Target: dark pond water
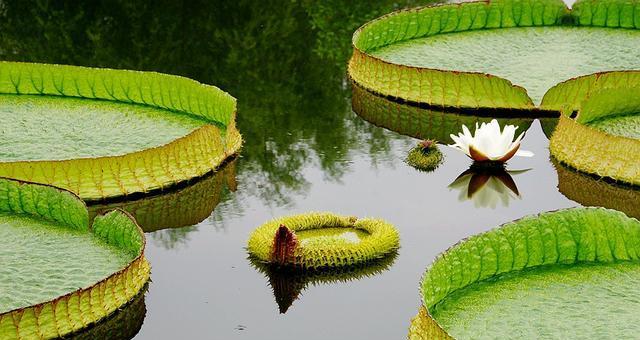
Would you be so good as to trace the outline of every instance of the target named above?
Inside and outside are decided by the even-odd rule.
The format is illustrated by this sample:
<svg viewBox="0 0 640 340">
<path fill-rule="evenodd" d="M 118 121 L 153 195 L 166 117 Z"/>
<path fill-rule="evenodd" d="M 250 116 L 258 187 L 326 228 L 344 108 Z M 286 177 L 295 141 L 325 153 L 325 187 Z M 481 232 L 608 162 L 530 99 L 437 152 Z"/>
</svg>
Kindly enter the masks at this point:
<svg viewBox="0 0 640 340">
<path fill-rule="evenodd" d="M 403 339 L 420 303 L 418 284 L 425 268 L 436 255 L 461 239 L 525 215 L 578 205 L 558 191 L 558 175 L 549 158 L 548 141 L 538 121 L 532 122 L 522 147 L 535 153 L 535 158 L 515 159 L 508 168 L 532 170 L 513 176 L 520 196 L 501 186 L 509 200 L 491 203 L 491 187 L 467 201 L 466 186 L 458 189 L 448 187 L 470 164 L 464 155 L 443 147 L 446 162 L 432 174 L 419 173 L 402 162 L 415 140 L 370 124 L 351 111 L 351 89 L 345 77 L 345 64 L 351 52 L 350 39 L 353 30 L 363 22 L 399 7 L 418 5 L 421 1 L 378 1 L 374 7 L 369 1 L 233 1 L 161 1 L 153 5 L 127 1 L 99 1 L 88 4 L 11 1 L 2 3 L 0 58 L 5 59 L 148 70 L 179 74 L 219 86 L 239 99 L 239 127 L 246 141 L 241 156 L 217 174 L 178 193 L 127 204 L 149 232 L 147 256 L 152 265 L 152 281 L 145 299 L 146 317 L 135 339 Z M 267 276 L 249 263 L 245 248 L 250 231 L 267 220 L 281 215 L 326 210 L 346 214 L 381 217 L 395 224 L 401 232 L 401 249 L 396 257 L 366 272 L 344 273 L 332 278 Z M 144 310 L 137 301 L 131 320 L 139 320 Z M 119 318 L 110 327 L 118 327 L 128 318 Z M 270 282 L 281 288 L 275 297 Z"/>
</svg>

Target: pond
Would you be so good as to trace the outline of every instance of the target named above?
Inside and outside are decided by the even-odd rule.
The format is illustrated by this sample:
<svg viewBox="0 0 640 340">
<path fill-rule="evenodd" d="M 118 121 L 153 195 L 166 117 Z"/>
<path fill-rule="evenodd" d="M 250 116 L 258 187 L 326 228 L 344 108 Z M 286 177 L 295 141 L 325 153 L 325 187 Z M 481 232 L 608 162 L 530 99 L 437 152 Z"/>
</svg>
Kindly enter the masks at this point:
<svg viewBox="0 0 640 340">
<path fill-rule="evenodd" d="M 420 173 L 403 162 L 416 140 L 370 124 L 354 113 L 351 106 L 352 89 L 346 77 L 346 63 L 351 53 L 350 38 L 360 24 L 395 9 L 423 4 L 429 1 L 381 1 L 374 8 L 366 1 L 235 1 L 161 1 L 153 6 L 121 1 L 69 7 L 58 4 L 39 7 L 29 2 L 3 4 L 1 59 L 155 71 L 185 76 L 220 87 L 238 98 L 238 123 L 245 142 L 241 155 L 213 177 L 195 184 L 199 189 L 171 200 L 176 211 L 162 211 L 162 203 L 141 206 L 141 223 L 147 232 L 147 257 L 152 266 L 152 280 L 145 298 L 146 318 L 135 339 L 192 338 L 223 339 L 405 339 L 410 322 L 420 307 L 419 283 L 427 265 L 440 253 L 462 239 L 529 214 L 579 205 L 558 190 L 558 172 L 549 158 L 549 142 L 538 119 L 531 124 L 522 147 L 535 153 L 534 158 L 516 158 L 509 163 L 509 170 L 529 170 L 513 175 L 516 191 L 495 183 L 470 199 L 467 185 L 451 185 L 471 164 L 463 154 L 441 146 L 446 161 L 433 173 Z M 274 275 L 251 264 L 245 248 L 251 231 L 271 218 L 310 211 L 329 211 L 350 215 L 380 217 L 398 227 L 402 244 L 397 256 L 365 272 L 341 273 L 332 279 Z"/>
</svg>

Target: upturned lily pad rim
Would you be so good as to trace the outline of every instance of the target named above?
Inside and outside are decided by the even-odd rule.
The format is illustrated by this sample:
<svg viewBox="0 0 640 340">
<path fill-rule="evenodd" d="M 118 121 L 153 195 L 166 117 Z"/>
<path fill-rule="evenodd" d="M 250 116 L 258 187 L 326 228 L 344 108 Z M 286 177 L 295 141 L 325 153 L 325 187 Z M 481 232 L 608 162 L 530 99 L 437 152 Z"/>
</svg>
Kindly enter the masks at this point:
<svg viewBox="0 0 640 340">
<path fill-rule="evenodd" d="M 327 270 L 331 268 L 359 265 L 382 258 L 398 250 L 400 246 L 399 233 L 393 225 L 381 219 L 362 218 L 340 215 L 328 212 L 312 212 L 302 214 L 292 215 L 274 219 L 263 224 L 254 230 L 249 237 L 247 250 L 253 259 L 263 262 L 290 266 L 299 270 Z M 364 239 L 347 246 L 335 245 L 331 243 L 308 245 L 302 245 L 295 239 L 294 246 L 286 256 L 284 263 L 278 263 L 273 257 L 280 226 L 285 226 L 295 238 L 295 233 L 307 230 L 320 230 L 326 228 L 343 228 L 347 230 L 361 230 L 369 234 Z"/>
<path fill-rule="evenodd" d="M 236 99 L 215 86 L 206 85 L 184 77 L 153 72 L 48 64 L 13 62 L 0 62 L 0 94 L 33 95 L 80 98 L 116 102 L 132 105 L 143 105 L 167 111 L 166 113 L 188 115 L 202 119 L 203 124 L 186 135 L 165 144 L 119 155 L 95 157 L 83 157 L 61 160 L 30 160 L 6 162 L 0 161 L 0 176 L 51 185 L 73 191 L 87 201 L 97 201 L 153 191 L 161 191 L 180 182 L 205 175 L 214 170 L 226 159 L 239 152 L 243 141 L 235 124 L 237 107 Z"/>
<path fill-rule="evenodd" d="M 445 9 L 458 9 L 466 6 L 483 5 L 489 6 L 495 3 L 514 3 L 516 0 L 476 0 L 459 3 L 442 3 L 397 10 L 365 23 L 354 32 L 351 43 L 354 53 L 349 63 L 349 77 L 351 81 L 371 92 L 394 101 L 431 109 L 445 109 L 450 112 L 463 113 L 472 113 L 476 111 L 490 112 L 490 115 L 502 114 L 511 115 L 521 115 L 531 117 L 557 117 L 562 110 L 557 107 L 544 104 L 544 98 L 540 105 L 536 106 L 524 87 L 512 83 L 509 79 L 484 72 L 474 71 L 460 71 L 407 65 L 399 63 L 395 63 L 373 55 L 359 44 L 361 35 L 374 25 L 386 22 L 393 23 L 393 19 L 405 15 L 430 10 Z M 489 80 L 484 85 L 491 87 L 490 80 L 494 79 L 509 85 L 514 90 L 514 94 L 521 97 L 520 100 L 527 100 L 515 106 L 511 105 L 495 106 L 452 105 L 444 100 L 440 103 L 408 98 L 400 93 L 393 95 L 384 93 L 377 89 L 360 83 L 353 77 L 354 60 L 358 54 L 369 62 L 386 65 L 392 68 L 418 73 L 429 71 L 458 78 L 468 75 L 483 77 Z M 432 34 L 428 32 L 422 35 L 396 40 L 392 43 L 442 34 L 461 33 L 482 30 L 491 30 L 508 29 L 514 27 L 547 27 L 551 26 L 560 27 L 594 27 L 628 29 L 635 29 L 631 27 L 627 27 L 618 22 L 617 26 L 609 26 L 607 21 L 602 25 L 591 22 L 581 22 L 582 17 L 574 15 L 581 12 L 582 8 L 594 3 L 592 0 L 578 0 L 571 8 L 561 0 L 546 0 L 545 3 L 557 6 L 562 12 L 557 15 L 555 22 L 551 23 L 544 22 L 521 25 L 517 23 L 509 27 L 471 28 L 458 31 L 454 30 Z M 636 70 L 627 70 L 625 71 L 602 71 L 587 75 L 566 79 L 554 87 L 585 77 L 594 76 L 611 72 L 615 73 L 636 72 Z M 604 6 L 623 5 L 628 4 L 618 0 L 603 0 L 600 4 Z M 551 90 L 551 89 L 545 93 L 545 99 Z"/>
<path fill-rule="evenodd" d="M 71 324 L 71 317 L 87 319 L 81 316 L 68 314 L 59 318 L 55 317 L 55 310 L 61 301 L 70 301 L 76 296 L 79 304 L 83 294 L 91 295 L 101 285 L 108 286 L 110 281 L 120 281 L 119 283 L 124 285 L 125 277 L 133 271 L 143 276 L 134 280 L 133 286 L 139 286 L 135 291 L 123 293 L 131 295 L 119 306 L 126 305 L 148 284 L 150 270 L 149 265 L 145 257 L 146 239 L 143 231 L 132 216 L 125 211 L 117 208 L 98 215 L 89 221 L 89 213 L 86 203 L 77 195 L 73 192 L 50 185 L 18 180 L 12 178 L 0 177 L 0 182 L 15 183 L 20 190 L 24 186 L 34 188 L 40 188 L 57 192 L 60 202 L 70 198 L 76 208 L 83 209 L 82 222 L 87 223 L 85 231 L 94 234 L 95 221 L 117 214 L 124 217 L 134 228 L 140 243 L 134 257 L 122 268 L 99 280 L 94 283 L 48 300 L 31 305 L 17 308 L 0 313 L 0 333 L 7 335 L 6 331 L 11 329 L 5 326 L 10 322 L 16 331 L 17 339 L 21 339 L 20 335 L 20 323 L 26 314 L 32 312 L 36 324 L 29 324 L 25 327 L 34 327 L 38 330 L 41 337 L 48 338 L 54 336 L 64 336 L 79 331 L 108 317 L 120 308 L 117 306 L 110 312 L 103 315 L 96 315 L 93 310 L 89 311 L 92 319 L 89 323 L 81 326 L 71 325 L 71 329 L 61 330 L 58 326 L 58 322 L 67 322 Z M 35 219 L 51 220 L 71 228 L 78 228 L 68 221 L 62 221 L 54 216 L 39 216 L 24 210 L 12 213 L 29 216 Z M 48 319 L 49 324 L 39 322 L 40 313 L 49 306 L 54 314 L 53 320 Z M 56 334 L 46 333 L 41 328 L 56 328 Z M 79 307 L 77 314 L 81 315 L 87 311 Z M 3 327 L 3 319 L 11 321 L 6 321 Z M 102 236 L 94 235 L 98 238 L 103 238 Z M 107 305 L 101 307 L 108 309 Z M 111 241 L 103 240 L 107 243 Z"/>
<path fill-rule="evenodd" d="M 550 105 L 559 105 L 563 111 L 556 128 L 550 139 L 550 153 L 557 160 L 563 164 L 579 171 L 632 187 L 640 186 L 640 167 L 637 161 L 640 156 L 640 139 L 612 134 L 589 125 L 590 122 L 601 119 L 640 114 L 640 72 L 625 73 L 626 79 L 615 73 L 606 73 L 583 77 L 561 86 L 553 92 L 549 100 Z M 562 91 L 576 92 L 574 98 L 570 101 L 563 103 L 557 98 L 566 97 L 567 92 Z M 611 81 L 619 78 L 626 81 Z"/>
<path fill-rule="evenodd" d="M 519 228 L 518 223 L 556 214 L 570 213 L 577 212 L 581 214 L 607 214 L 607 216 L 635 224 L 636 230 L 635 241 L 640 241 L 640 222 L 636 218 L 630 217 L 619 211 L 600 207 L 574 207 L 549 211 L 531 215 L 505 223 L 484 232 L 464 238 L 437 255 L 425 271 L 420 281 L 420 287 L 421 305 L 418 315 L 412 319 L 409 334 L 409 340 L 424 339 L 430 339 L 429 335 L 439 339 L 454 339 L 438 322 L 431 314 L 429 304 L 425 299 L 425 283 L 437 263 L 446 262 L 452 251 L 463 248 L 473 241 L 480 240 L 484 236 L 489 236 L 499 234 L 507 238 L 503 231 L 507 228 Z M 445 293 L 442 298 L 433 303 L 435 305 L 454 292 L 468 286 L 505 273 L 516 272 L 532 268 L 538 268 L 560 264 L 599 263 L 605 264 L 617 261 L 623 262 L 636 261 L 640 256 L 640 252 L 634 250 L 634 256 L 627 248 L 627 242 L 623 240 L 623 245 L 625 249 L 625 254 L 619 258 L 616 250 L 611 248 L 610 241 L 606 240 L 609 245 L 609 258 L 600 258 L 597 246 L 594 252 L 594 259 L 583 260 L 579 259 L 579 244 L 574 240 L 576 252 L 573 262 L 565 262 L 561 257 L 560 250 L 556 248 L 557 256 L 555 261 L 547 263 L 544 253 L 540 264 L 528 265 L 529 258 L 523 268 L 514 268 L 516 252 L 512 254 L 514 261 L 511 270 L 499 271 L 500 265 L 496 263 L 496 273 L 482 278 L 482 272 L 478 272 L 478 278 Z M 611 235 L 605 231 L 606 237 L 618 238 L 620 230 L 610 231 Z M 540 234 L 541 247 L 545 247 L 542 231 L 537 228 Z M 492 242 L 489 246 L 497 253 L 496 245 Z M 594 242 L 600 241 L 596 235 L 592 235 Z M 554 235 L 556 246 L 559 241 L 558 236 Z M 431 334 L 420 334 L 426 329 Z M 609 225 L 601 225 L 602 229 L 607 229 Z M 589 228 L 582 224 L 579 228 Z M 527 239 L 527 252 L 530 243 Z M 640 250 L 640 244 L 636 244 L 637 249 Z M 631 238 L 635 237 L 627 235 Z"/>
</svg>

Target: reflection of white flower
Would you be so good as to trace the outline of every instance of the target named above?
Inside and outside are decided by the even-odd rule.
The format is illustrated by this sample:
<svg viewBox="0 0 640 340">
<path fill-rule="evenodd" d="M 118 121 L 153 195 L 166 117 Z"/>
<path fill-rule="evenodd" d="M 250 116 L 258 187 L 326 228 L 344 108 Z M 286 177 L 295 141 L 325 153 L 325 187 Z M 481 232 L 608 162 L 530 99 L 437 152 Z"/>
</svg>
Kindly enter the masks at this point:
<svg viewBox="0 0 640 340">
<path fill-rule="evenodd" d="M 500 202 L 502 206 L 507 207 L 511 200 L 520 199 L 520 194 L 515 182 L 510 174 L 518 175 L 529 170 L 513 171 L 508 172 L 503 169 L 488 171 L 477 171 L 470 169 L 461 174 L 454 182 L 449 185 L 450 189 L 460 190 L 459 201 L 472 200 L 476 208 L 488 208 L 495 209 Z"/>
<path fill-rule="evenodd" d="M 506 162 L 514 156 L 532 157 L 534 153 L 527 151 L 519 150 L 520 144 L 525 132 L 521 133 L 514 141 L 515 133 L 518 127 L 513 125 L 506 125 L 503 131 L 500 130 L 500 126 L 497 120 L 493 119 L 490 123 L 482 123 L 479 127 L 476 122 L 475 136 L 472 136 L 468 128 L 464 125 L 462 126 L 463 132 L 456 136 L 452 134 L 451 137 L 455 143 L 450 146 L 463 152 L 475 161 L 480 162 L 488 161 L 499 162 Z"/>
</svg>

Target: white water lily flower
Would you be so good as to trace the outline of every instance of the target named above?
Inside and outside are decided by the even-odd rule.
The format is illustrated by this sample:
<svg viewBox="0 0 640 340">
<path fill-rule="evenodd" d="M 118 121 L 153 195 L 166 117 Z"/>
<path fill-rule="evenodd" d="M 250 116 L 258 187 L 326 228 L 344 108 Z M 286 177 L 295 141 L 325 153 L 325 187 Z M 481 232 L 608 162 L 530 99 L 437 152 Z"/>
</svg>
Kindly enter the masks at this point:
<svg viewBox="0 0 640 340">
<path fill-rule="evenodd" d="M 506 162 L 514 156 L 531 157 L 535 154 L 529 151 L 519 150 L 521 141 L 524 135 L 524 131 L 514 140 L 515 133 L 518 127 L 513 125 L 506 125 L 502 132 L 498 120 L 494 119 L 489 123 L 482 123 L 479 127 L 477 123 L 474 137 L 468 129 L 465 125 L 462 126 L 463 132 L 456 136 L 450 135 L 455 144 L 449 146 L 459 150 L 463 152 L 475 161 L 480 162 L 490 161 L 497 162 Z"/>
</svg>

